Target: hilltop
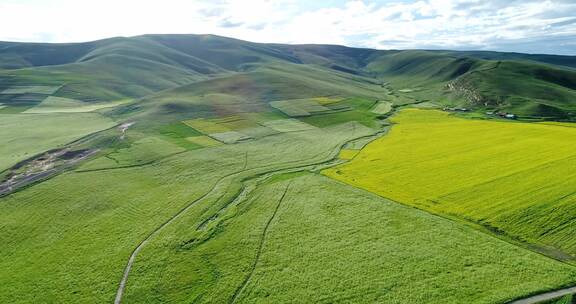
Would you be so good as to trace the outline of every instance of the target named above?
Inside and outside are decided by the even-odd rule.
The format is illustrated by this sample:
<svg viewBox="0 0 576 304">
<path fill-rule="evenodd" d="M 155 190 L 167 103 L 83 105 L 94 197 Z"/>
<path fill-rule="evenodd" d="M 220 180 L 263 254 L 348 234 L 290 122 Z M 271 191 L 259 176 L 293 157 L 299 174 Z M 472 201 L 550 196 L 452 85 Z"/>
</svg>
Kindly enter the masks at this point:
<svg viewBox="0 0 576 304">
<path fill-rule="evenodd" d="M 97 102 L 129 98 L 139 98 L 168 89 L 184 92 L 187 88 L 234 87 L 237 80 L 255 78 L 268 80 L 256 98 L 264 101 L 276 98 L 309 97 L 320 94 L 343 94 L 351 92 L 374 96 L 365 87 L 388 85 L 410 97 L 422 100 L 434 99 L 445 105 L 471 108 L 482 112 L 486 110 L 511 112 L 526 118 L 535 119 L 572 120 L 576 112 L 576 56 L 534 55 L 514 53 L 416 50 L 394 51 L 355 48 L 333 45 L 293 45 L 258 43 L 211 35 L 144 35 L 133 37 L 119 37 L 90 42 L 58 44 L 0 42 L 0 91 L 15 86 L 59 86 L 54 96 L 90 102 Z M 33 97 L 23 101 L 14 95 L 2 94 L 0 103 L 26 108 L 35 102 Z"/>
</svg>

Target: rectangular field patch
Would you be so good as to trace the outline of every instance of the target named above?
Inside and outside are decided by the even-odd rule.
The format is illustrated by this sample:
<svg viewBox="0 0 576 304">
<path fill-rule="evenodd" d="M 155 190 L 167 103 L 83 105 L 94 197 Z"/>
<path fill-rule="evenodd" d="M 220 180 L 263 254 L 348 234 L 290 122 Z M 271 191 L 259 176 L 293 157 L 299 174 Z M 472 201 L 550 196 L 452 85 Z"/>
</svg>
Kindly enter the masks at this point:
<svg viewBox="0 0 576 304">
<path fill-rule="evenodd" d="M 216 119 L 211 120 L 211 121 L 231 130 L 236 130 L 250 128 L 258 127 L 259 125 L 255 122 L 251 120 L 238 115 L 233 115 L 235 116 L 230 116 L 222 118 Z"/>
<path fill-rule="evenodd" d="M 208 136 L 196 136 L 194 137 L 190 137 L 186 138 L 189 142 L 205 147 L 210 147 L 222 145 L 222 143 Z"/>
<path fill-rule="evenodd" d="M 322 105 L 314 99 L 294 99 L 292 100 L 284 100 L 271 102 L 270 105 L 275 108 L 279 110 L 289 116 L 294 117 L 300 117 L 314 115 L 312 114 L 331 111 L 331 109 Z"/>
<path fill-rule="evenodd" d="M 240 133 L 244 134 L 250 137 L 257 138 L 259 138 L 275 134 L 278 134 L 279 132 L 271 128 L 266 127 L 262 126 L 257 126 L 257 127 L 245 129 L 241 130 Z"/>
<path fill-rule="evenodd" d="M 216 133 L 222 133 L 230 131 L 230 129 L 224 126 L 207 119 L 201 118 L 197 119 L 183 121 L 183 123 L 191 127 L 200 132 L 205 134 Z"/>
<path fill-rule="evenodd" d="M 262 123 L 266 126 L 279 132 L 292 132 L 310 130 L 316 128 L 311 125 L 302 122 L 296 119 L 282 119 L 278 120 L 274 120 Z"/>
<path fill-rule="evenodd" d="M 311 99 L 321 105 L 327 105 L 337 103 L 343 100 L 339 97 L 316 97 Z"/>
</svg>

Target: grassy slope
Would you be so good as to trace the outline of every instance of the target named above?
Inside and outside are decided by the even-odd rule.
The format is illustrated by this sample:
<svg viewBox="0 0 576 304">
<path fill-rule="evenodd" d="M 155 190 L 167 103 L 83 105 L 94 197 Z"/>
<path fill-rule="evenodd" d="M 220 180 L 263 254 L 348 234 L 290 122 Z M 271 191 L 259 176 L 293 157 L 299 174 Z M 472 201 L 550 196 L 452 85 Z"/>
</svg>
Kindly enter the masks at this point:
<svg viewBox="0 0 576 304">
<path fill-rule="evenodd" d="M 509 111 L 522 116 L 529 116 L 550 119 L 574 119 L 576 103 L 576 71 L 565 67 L 547 65 L 540 62 L 525 61 L 522 56 L 514 57 L 509 54 L 506 61 L 493 61 L 476 58 L 465 52 L 400 51 L 376 56 L 367 66 L 367 70 L 390 82 L 396 89 L 411 88 L 420 88 L 420 90 L 411 94 L 420 98 L 436 100 L 446 104 L 457 104 L 465 107 Z"/>
<path fill-rule="evenodd" d="M 219 184 L 211 199 L 236 190 L 240 178 L 284 166 L 294 166 L 303 161 L 319 161 L 329 156 L 342 141 L 350 137 L 363 135 L 347 125 L 330 131 L 316 130 L 283 134 L 255 142 L 204 149 L 178 154 L 146 166 L 117 169 L 67 173 L 7 197 L 0 199 L 2 229 L 0 235 L 3 250 L 0 255 L 1 281 L 0 302 L 26 303 L 41 299 L 47 302 L 105 302 L 112 300 L 128 256 L 140 240 L 183 207 L 208 191 L 220 178 L 235 172 L 239 173 Z M 159 156 L 181 150 L 177 148 L 167 150 L 165 141 L 149 141 L 147 145 L 139 145 L 147 154 L 154 148 Z M 192 211 L 204 218 L 211 216 L 224 201 L 217 204 L 207 201 Z M 138 158 L 144 154 L 133 150 L 122 155 L 112 155 L 125 162 L 128 157 Z M 96 169 L 88 163 L 82 170 Z"/>
<path fill-rule="evenodd" d="M 201 117 L 218 117 L 243 113 L 266 112 L 274 109 L 268 104 L 270 101 L 338 95 L 344 97 L 355 97 L 373 100 L 383 95 L 384 89 L 370 80 L 363 77 L 351 75 L 314 66 L 290 64 L 275 65 L 262 66 L 250 71 L 198 82 L 161 92 L 144 98 L 138 104 L 134 104 L 118 109 L 114 115 L 144 121 L 139 125 L 156 126 L 172 122 L 176 120 L 186 120 Z M 345 112 L 343 121 L 349 121 L 355 119 Z M 281 117 L 286 116 L 277 111 L 277 115 Z M 369 120 L 374 116 L 369 116 L 362 119 Z"/>
<path fill-rule="evenodd" d="M 488 60 L 501 60 L 524 61 L 552 64 L 563 67 L 576 68 L 576 60 L 575 56 L 550 55 L 542 54 L 530 54 L 516 53 L 504 52 L 482 51 L 436 51 L 436 52 L 456 55 L 465 56 Z"/>
<path fill-rule="evenodd" d="M 498 104 L 513 111 L 519 115 L 536 116 L 555 118 L 568 118 L 572 117 L 570 113 L 576 113 L 576 104 L 572 101 L 576 100 L 576 72 L 551 67 L 539 64 L 531 64 L 515 62 L 502 62 L 494 68 L 482 69 L 464 76 L 457 81 L 473 85 L 488 104 L 494 106 Z"/>
<path fill-rule="evenodd" d="M 256 303 L 319 302 L 365 302 L 494 303 L 573 281 L 576 274 L 572 268 L 446 220 L 404 207 L 315 175 L 279 177 L 259 188 L 245 200 L 236 202 L 222 214 L 206 238 L 202 238 L 202 230 L 197 228 L 198 216 L 192 212 L 177 222 L 142 252 L 142 259 L 136 266 L 132 283 L 128 285 L 126 303 L 136 303 L 146 301 L 154 303 L 171 302 L 223 303 L 232 301 L 236 293 L 236 303 Z"/>
<path fill-rule="evenodd" d="M 188 220 L 166 230 L 158 241 L 142 252 L 129 283 L 127 299 L 134 301 L 191 300 L 207 290 L 204 300 L 228 295 L 253 260 L 254 250 L 241 251 L 242 266 L 230 255 L 239 251 L 218 251 L 231 245 L 229 238 L 210 240 L 205 252 L 197 256 L 196 241 L 185 245 L 182 241 L 207 240 L 228 224 L 220 219 L 197 231 L 198 224 L 216 213 L 240 188 L 239 179 L 264 169 L 249 169 L 263 165 L 276 169 L 278 162 L 290 161 L 294 165 L 307 159 L 322 159 L 346 138 L 370 130 L 357 125 L 334 125 L 356 119 L 369 127 L 377 127 L 376 114 L 369 113 L 376 99 L 388 99 L 395 104 L 448 96 L 443 90 L 445 84 L 469 70 L 493 64 L 470 59 L 432 55 L 428 52 L 381 52 L 335 46 L 310 45 L 294 46 L 252 43 L 209 35 L 148 35 L 134 38 L 116 38 L 90 43 L 65 45 L 0 43 L 0 66 L 11 69 L 0 71 L 0 89 L 18 85 L 65 85 L 54 95 L 82 100 L 88 104 L 97 100 L 115 100 L 128 97 L 144 97 L 132 103 L 101 112 L 117 121 L 135 121 L 125 142 L 114 141 L 116 145 L 102 157 L 81 168 L 96 171 L 68 173 L 0 200 L 0 243 L 6 244 L 0 256 L 1 301 L 22 302 L 103 302 L 111 300 L 129 252 L 154 228 L 210 188 L 222 176 L 236 171 L 251 170 L 225 180 L 208 200 L 191 210 Z M 201 135 L 180 121 L 201 117 L 215 118 L 255 112 L 268 120 L 286 117 L 268 107 L 269 101 L 335 95 L 343 96 L 354 110 L 302 119 L 314 126 L 332 128 L 270 136 L 260 140 L 205 149 L 185 138 Z M 250 233 L 249 246 L 254 246 L 262 230 L 255 230 L 250 221 L 233 219 L 240 227 L 235 233 Z M 271 206 L 262 204 L 253 209 L 246 207 L 259 223 L 267 218 Z M 506 298 L 521 293 L 512 287 L 484 297 Z M 45 131 L 71 126 L 67 123 L 43 128 L 46 123 L 34 129 L 31 138 Z M 27 140 L 15 153 L 38 145 Z M 88 114 L 66 115 L 84 123 Z M 398 89 L 420 87 L 417 91 L 400 94 Z M 524 287 L 536 291 L 535 282 L 526 280 Z M 305 240 L 316 242 L 319 235 L 313 233 Z M 528 265 L 520 260 L 528 269 L 550 263 Z M 380 85 L 382 78 L 392 84 L 387 87 Z M 566 281 L 547 282 L 546 288 Z M 488 248 L 501 246 L 486 240 Z M 487 270 L 484 278 L 497 276 Z M 357 298 L 360 287 L 350 292 Z M 18 140 L 6 133 L 6 140 Z M 403 295 L 405 288 L 399 288 L 397 295 Z M 338 246 L 330 240 L 325 246 Z M 52 142 L 44 150 L 60 143 Z M 328 292 L 335 285 L 325 285 Z M 458 263 L 445 266 L 458 268 Z M 261 294 L 251 294 L 257 300 Z M 253 288 L 271 288 L 258 285 Z M 478 243 L 466 242 L 473 247 Z"/>
<path fill-rule="evenodd" d="M 75 113 L 73 114 L 8 114 L 0 115 L 0 140 L 3 144 L 0 147 L 0 170 L 4 170 L 18 162 L 34 155 L 67 143 L 88 134 L 104 129 L 108 128 L 114 125 L 113 121 L 96 113 Z"/>
<path fill-rule="evenodd" d="M 116 38 L 80 44 L 35 44 L 1 43 L 4 47 L 0 49 L 0 65 L 12 69 L 0 72 L 0 86 L 15 84 L 66 84 L 65 88 L 59 92 L 60 96 L 89 100 L 96 99 L 105 100 L 143 96 L 156 91 L 202 80 L 214 75 L 224 75 L 241 71 L 250 71 L 257 67 L 269 67 L 275 70 L 291 71 L 302 75 L 309 72 L 303 69 L 316 69 L 313 81 L 330 78 L 330 71 L 353 75 L 371 76 L 392 83 L 396 89 L 420 87 L 420 91 L 412 94 L 420 99 L 437 99 L 446 104 L 458 104 L 484 109 L 484 104 L 523 115 L 557 119 L 572 119 L 574 115 L 574 92 L 576 73 L 571 67 L 576 66 L 576 60 L 569 56 L 535 55 L 508 53 L 483 52 L 423 51 L 382 51 L 327 45 L 287 45 L 254 43 L 211 35 L 145 35 L 131 38 Z M 481 98 L 480 102 L 463 95 L 462 91 L 470 91 Z M 497 61 L 503 61 L 497 71 L 487 72 Z M 457 89 L 447 90 L 446 84 L 456 80 Z M 295 65 L 301 66 L 295 71 Z"/>
<path fill-rule="evenodd" d="M 576 128 L 548 125 L 470 120 L 450 117 L 444 112 L 420 110 L 406 110 L 393 119 L 397 123 L 389 135 L 372 143 L 359 153 L 352 162 L 327 171 L 327 175 L 416 207 L 466 218 L 527 241 L 557 248 L 576 256 L 576 244 L 573 237 L 576 227 L 573 220 L 575 198 L 573 194 L 573 186 L 576 181 L 574 162 L 576 154 L 573 150 Z"/>
</svg>

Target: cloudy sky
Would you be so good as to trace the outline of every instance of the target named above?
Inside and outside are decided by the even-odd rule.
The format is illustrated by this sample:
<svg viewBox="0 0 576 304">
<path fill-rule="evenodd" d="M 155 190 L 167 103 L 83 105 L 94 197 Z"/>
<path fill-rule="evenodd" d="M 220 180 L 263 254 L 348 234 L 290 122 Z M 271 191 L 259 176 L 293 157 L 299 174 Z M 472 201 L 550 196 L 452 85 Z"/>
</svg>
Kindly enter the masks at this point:
<svg viewBox="0 0 576 304">
<path fill-rule="evenodd" d="M 149 33 L 176 33 L 215 34 L 260 42 L 297 43 L 324 43 L 385 49 L 475 49 L 576 55 L 576 0 L 390 0 L 370 1 L 352 0 L 165 0 L 100 0 L 96 1 L 70 0 L 0 0 L 0 40 L 10 41 L 61 42 L 87 41 L 116 36 L 131 36 Z"/>
</svg>

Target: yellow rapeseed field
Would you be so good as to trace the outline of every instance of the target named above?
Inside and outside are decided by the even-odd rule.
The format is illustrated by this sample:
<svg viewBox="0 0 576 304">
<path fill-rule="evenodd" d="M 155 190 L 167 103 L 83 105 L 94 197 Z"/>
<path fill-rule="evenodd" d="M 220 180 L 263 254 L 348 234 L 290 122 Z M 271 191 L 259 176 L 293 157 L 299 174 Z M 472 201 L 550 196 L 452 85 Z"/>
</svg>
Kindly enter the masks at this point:
<svg viewBox="0 0 576 304">
<path fill-rule="evenodd" d="M 338 157 L 341 159 L 346 160 L 350 160 L 352 159 L 358 154 L 359 150 L 349 149 L 342 149 L 340 152 Z"/>
<path fill-rule="evenodd" d="M 389 134 L 369 144 L 351 162 L 323 171 L 326 175 L 406 204 L 433 211 L 462 217 L 495 228 L 515 237 L 531 242 L 554 247 L 576 256 L 576 196 L 576 129 L 562 125 L 464 119 L 455 117 L 446 112 L 416 109 L 405 109 L 392 119 L 395 124 Z"/>
</svg>

